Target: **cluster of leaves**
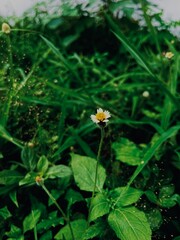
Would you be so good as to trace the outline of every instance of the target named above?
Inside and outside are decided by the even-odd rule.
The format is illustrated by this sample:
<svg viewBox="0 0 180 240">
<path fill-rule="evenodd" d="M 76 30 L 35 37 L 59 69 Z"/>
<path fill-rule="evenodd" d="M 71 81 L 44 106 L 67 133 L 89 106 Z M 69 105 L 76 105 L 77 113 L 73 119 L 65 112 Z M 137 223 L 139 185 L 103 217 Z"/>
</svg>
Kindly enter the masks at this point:
<svg viewBox="0 0 180 240">
<path fill-rule="evenodd" d="M 75 7 L 65 2 L 60 14 L 57 7 L 53 14 L 45 19 L 41 6 L 34 9 L 34 15 L 25 15 L 23 21 L 18 19 L 10 34 L 0 33 L 1 47 L 0 59 L 2 67 L 0 71 L 0 161 L 0 239 L 38 239 L 42 240 L 57 239 L 61 240 L 98 239 L 146 240 L 151 239 L 171 239 L 178 240 L 180 232 L 177 211 L 180 202 L 178 176 L 180 165 L 179 131 L 180 127 L 178 81 L 180 58 L 178 54 L 178 40 L 167 31 L 159 31 L 151 24 L 157 15 L 147 15 L 148 3 L 141 0 L 139 5 L 132 1 L 99 1 L 100 5 L 96 15 L 92 10 L 97 1 L 87 1 L 84 5 L 80 4 Z M 112 116 L 108 125 L 105 129 L 105 136 L 96 183 L 95 178 L 97 163 L 96 158 L 100 136 L 98 127 L 90 121 L 90 116 L 99 107 L 108 110 Z M 138 7 L 148 26 L 140 27 L 138 21 L 134 21 L 132 17 Z M 171 59 L 164 58 L 163 52 L 171 51 L 175 56 Z M 37 177 L 43 180 L 43 186 L 35 184 Z M 95 188 L 95 197 L 91 197 Z"/>
</svg>

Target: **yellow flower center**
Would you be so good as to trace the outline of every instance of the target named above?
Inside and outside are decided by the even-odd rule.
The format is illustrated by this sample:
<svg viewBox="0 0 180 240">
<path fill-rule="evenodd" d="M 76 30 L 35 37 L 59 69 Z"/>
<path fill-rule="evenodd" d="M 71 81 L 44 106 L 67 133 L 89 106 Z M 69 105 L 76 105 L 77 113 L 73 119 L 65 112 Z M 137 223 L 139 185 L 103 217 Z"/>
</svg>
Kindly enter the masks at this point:
<svg viewBox="0 0 180 240">
<path fill-rule="evenodd" d="M 100 121 L 102 121 L 106 119 L 106 114 L 105 116 L 104 112 L 100 112 L 96 114 L 96 119 Z"/>
</svg>

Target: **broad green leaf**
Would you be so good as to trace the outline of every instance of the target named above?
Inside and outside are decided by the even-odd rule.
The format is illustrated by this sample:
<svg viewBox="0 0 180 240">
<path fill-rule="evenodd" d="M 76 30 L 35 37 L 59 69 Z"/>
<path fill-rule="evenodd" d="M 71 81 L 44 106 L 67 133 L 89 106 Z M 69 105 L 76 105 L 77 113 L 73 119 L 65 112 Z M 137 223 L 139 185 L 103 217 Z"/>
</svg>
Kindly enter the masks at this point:
<svg viewBox="0 0 180 240">
<path fill-rule="evenodd" d="M 41 215 L 41 211 L 37 209 L 38 210 L 32 210 L 30 214 L 27 216 L 26 217 L 23 222 L 23 231 L 24 233 L 28 231 L 33 229 L 36 225 L 39 220 Z"/>
<path fill-rule="evenodd" d="M 71 171 L 70 167 L 63 165 L 55 165 L 51 167 L 50 167 L 46 173 L 46 178 L 50 178 L 52 179 L 57 178 L 61 178 L 68 177 L 72 175 L 72 171 Z"/>
<path fill-rule="evenodd" d="M 151 210 L 150 212 L 146 213 L 146 216 L 151 227 L 151 229 L 155 231 L 155 230 L 159 229 L 159 228 L 161 225 L 163 221 L 163 220 L 160 210 L 156 209 Z"/>
<path fill-rule="evenodd" d="M 72 229 L 74 237 L 74 240 L 80 240 L 87 227 L 87 223 L 86 220 L 82 219 L 80 219 L 70 222 Z M 58 240 L 64 239 L 67 240 L 73 240 L 69 225 L 67 225 L 61 229 L 55 236 L 54 238 Z"/>
<path fill-rule="evenodd" d="M 147 150 L 142 159 L 142 164 L 141 164 L 137 167 L 135 171 L 131 177 L 128 183 L 129 186 L 135 179 L 143 169 L 149 161 L 154 155 L 157 149 L 169 138 L 173 136 L 177 133 L 180 128 L 180 125 L 178 125 L 173 127 L 172 127 L 162 134 L 153 145 L 149 148 Z"/>
<path fill-rule="evenodd" d="M 122 240 L 151 240 L 151 230 L 148 222 L 144 213 L 138 210 L 137 208 L 133 207 L 128 207 L 126 208 L 119 208 L 112 211 L 109 215 L 108 220 L 109 224 L 111 227 L 115 232 L 118 238 Z"/>
<path fill-rule="evenodd" d="M 6 220 L 8 218 L 12 216 L 12 215 L 9 211 L 6 205 L 5 207 L 1 208 L 0 211 L 0 215 L 2 218 Z"/>
<path fill-rule="evenodd" d="M 48 163 L 48 159 L 44 156 L 41 156 L 38 161 L 37 166 L 37 171 L 43 174 L 47 171 L 49 162 Z"/>
<path fill-rule="evenodd" d="M 84 156 L 82 156 L 75 154 L 71 154 L 72 160 L 71 164 L 75 180 L 76 183 L 81 190 L 89 191 L 93 191 L 94 190 L 95 180 L 95 175 L 97 162 L 95 159 Z M 100 191 L 104 188 L 103 187 L 106 177 L 105 169 L 99 164 L 98 169 L 98 174 L 96 186 L 96 191 Z"/>
<path fill-rule="evenodd" d="M 93 221 L 102 216 L 108 213 L 109 213 L 110 208 L 108 199 L 107 198 L 104 194 L 100 193 L 99 193 L 93 198 L 91 207 L 90 212 L 89 220 L 92 221 Z"/>
<path fill-rule="evenodd" d="M 18 183 L 23 177 L 18 171 L 14 170 L 4 170 L 0 172 L 0 184 L 5 185 L 7 185 L 18 184 Z"/>
<path fill-rule="evenodd" d="M 24 165 L 28 170 L 32 171 L 34 170 L 36 166 L 36 162 L 35 153 L 33 148 L 28 146 L 27 144 L 22 150 L 21 153 L 21 158 Z"/>
<path fill-rule="evenodd" d="M 125 138 L 121 138 L 120 141 L 116 142 L 115 141 L 112 145 L 113 150 L 114 149 L 116 157 L 116 159 L 121 161 L 127 164 L 134 166 L 139 165 L 141 162 L 141 150 L 137 147 L 135 143 L 132 142 Z"/>
<path fill-rule="evenodd" d="M 143 191 L 133 188 L 129 187 L 129 188 L 124 187 L 121 187 L 114 189 L 110 192 L 110 196 L 112 200 L 113 203 L 119 207 L 124 207 L 132 204 L 137 202 L 143 193 Z"/>
</svg>

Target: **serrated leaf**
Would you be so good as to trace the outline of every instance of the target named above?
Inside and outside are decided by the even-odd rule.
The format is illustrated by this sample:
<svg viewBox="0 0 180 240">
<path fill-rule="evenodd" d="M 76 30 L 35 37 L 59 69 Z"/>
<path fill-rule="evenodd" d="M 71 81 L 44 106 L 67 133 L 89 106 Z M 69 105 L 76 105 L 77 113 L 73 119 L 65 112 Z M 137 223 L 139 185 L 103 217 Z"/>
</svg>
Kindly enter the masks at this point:
<svg viewBox="0 0 180 240">
<path fill-rule="evenodd" d="M 115 232 L 118 238 L 122 240 L 151 240 L 151 230 L 145 214 L 134 207 L 129 207 L 125 208 L 119 208 L 112 211 L 109 215 L 108 220 L 109 224 L 111 227 Z"/>
<path fill-rule="evenodd" d="M 50 167 L 46 173 L 46 178 L 52 178 L 50 179 L 58 178 L 62 178 L 71 176 L 72 174 L 71 168 L 67 166 L 63 165 L 56 165 L 51 167 Z"/>
<path fill-rule="evenodd" d="M 24 233 L 28 231 L 33 229 L 36 225 L 39 220 L 41 215 L 41 211 L 37 209 L 38 210 L 32 210 L 30 214 L 27 216 L 26 217 L 23 222 L 23 231 Z"/>
<path fill-rule="evenodd" d="M 143 193 L 143 191 L 130 187 L 129 188 L 123 187 L 118 187 L 120 188 L 113 189 L 110 193 L 110 197 L 111 197 L 114 204 L 120 207 L 124 207 L 132 204 L 137 202 L 142 195 Z"/>
<path fill-rule="evenodd" d="M 104 194 L 100 193 L 99 193 L 93 198 L 92 202 L 90 214 L 89 220 L 92 221 L 96 220 L 98 218 L 108 213 L 109 213 L 110 208 L 108 199 L 107 198 Z"/>
<path fill-rule="evenodd" d="M 47 171 L 49 162 L 48 163 L 48 159 L 44 156 L 41 156 L 38 161 L 37 166 L 37 171 L 41 173 L 42 173 L 42 175 Z"/>
<path fill-rule="evenodd" d="M 0 172 L 0 184 L 5 185 L 9 185 L 16 184 L 23 178 L 22 174 L 15 170 L 4 170 Z"/>
<path fill-rule="evenodd" d="M 97 162 L 95 159 L 84 156 L 82 156 L 75 154 L 73 154 L 71 155 L 72 159 L 71 164 L 75 180 L 76 183 L 81 190 L 90 191 L 94 191 L 95 179 L 96 166 Z M 100 165 L 99 165 L 98 169 L 98 173 L 96 185 L 96 191 L 100 191 L 104 188 L 103 187 L 106 177 L 105 169 Z"/>
<path fill-rule="evenodd" d="M 78 220 L 73 221 L 70 223 L 71 225 L 74 237 L 74 240 L 78 240 L 82 238 L 82 236 L 85 231 L 87 227 L 87 223 L 86 220 L 82 219 L 78 219 Z M 58 240 L 65 239 L 69 240 L 73 240 L 72 235 L 70 230 L 69 225 L 67 225 L 64 227 L 56 234 L 54 238 Z"/>
<path fill-rule="evenodd" d="M 4 219 L 6 219 L 12 216 L 12 215 L 9 211 L 6 205 L 5 207 L 1 208 L 0 211 L 0 216 Z"/>
<path fill-rule="evenodd" d="M 113 150 L 114 149 L 116 157 L 116 159 L 127 164 L 134 166 L 139 165 L 141 162 L 141 150 L 137 147 L 135 143 L 132 142 L 125 138 L 121 138 L 120 141 L 116 142 L 115 141 L 112 145 Z"/>
</svg>

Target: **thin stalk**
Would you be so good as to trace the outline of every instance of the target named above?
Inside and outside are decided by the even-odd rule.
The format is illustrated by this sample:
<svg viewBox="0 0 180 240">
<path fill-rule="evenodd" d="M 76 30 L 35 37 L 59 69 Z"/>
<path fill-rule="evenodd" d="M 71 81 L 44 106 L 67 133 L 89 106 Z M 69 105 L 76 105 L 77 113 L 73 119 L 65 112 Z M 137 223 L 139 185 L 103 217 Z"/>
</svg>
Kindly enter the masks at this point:
<svg viewBox="0 0 180 240">
<path fill-rule="evenodd" d="M 7 123 L 8 118 L 11 104 L 13 96 L 13 87 L 14 83 L 13 76 L 13 58 L 12 53 L 11 40 L 9 34 L 7 37 L 8 50 L 8 54 L 9 70 L 10 87 L 8 94 L 8 97 L 7 102 L 4 106 L 4 115 L 2 121 L 2 125 L 5 127 Z"/>
<path fill-rule="evenodd" d="M 34 229 L 34 239 L 37 240 L 38 240 L 37 232 L 37 228 L 35 224 Z M 34 212 L 32 211 L 33 219 L 34 217 Z"/>
<path fill-rule="evenodd" d="M 75 239 L 72 227 L 70 221 L 69 217 L 66 216 L 66 215 L 60 206 L 57 202 L 56 200 L 49 191 L 46 187 L 42 181 L 40 184 L 45 192 L 46 192 L 49 197 L 53 202 L 61 213 L 64 219 L 69 226 L 71 234 L 73 240 L 75 240 Z"/>
<path fill-rule="evenodd" d="M 94 188 L 93 190 L 91 199 L 90 204 L 89 212 L 88 221 L 88 226 L 90 222 L 89 223 L 90 219 L 89 220 L 90 216 L 90 213 L 92 209 L 92 202 L 95 196 L 96 188 L 97 181 L 98 177 L 98 171 L 100 159 L 102 148 L 104 137 L 104 129 L 103 127 L 99 128 L 101 129 L 101 137 L 98 150 L 97 159 L 96 167 L 95 171 L 95 175 Z"/>
</svg>

